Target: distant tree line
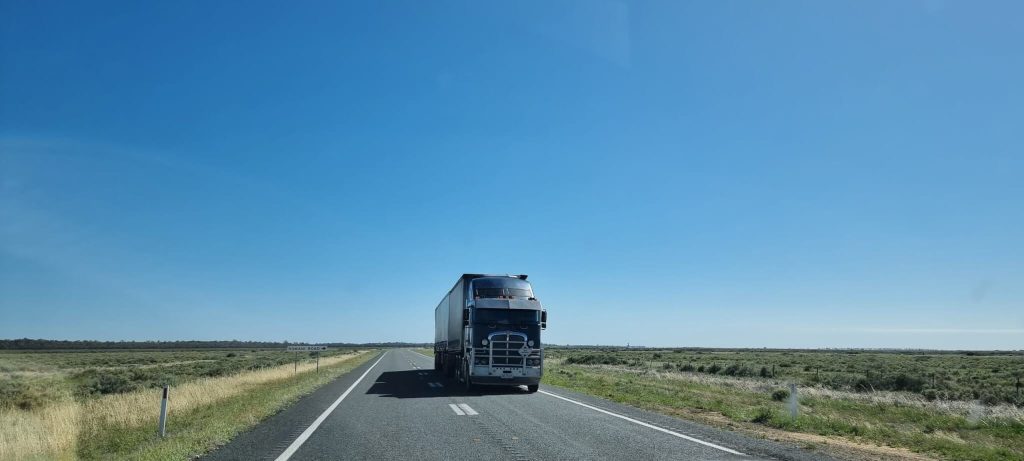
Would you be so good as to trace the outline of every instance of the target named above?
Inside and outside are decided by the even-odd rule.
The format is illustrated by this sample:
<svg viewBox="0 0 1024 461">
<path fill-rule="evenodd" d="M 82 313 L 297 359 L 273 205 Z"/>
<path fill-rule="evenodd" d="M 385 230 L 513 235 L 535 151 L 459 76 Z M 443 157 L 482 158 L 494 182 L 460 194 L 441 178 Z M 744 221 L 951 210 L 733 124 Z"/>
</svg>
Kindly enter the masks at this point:
<svg viewBox="0 0 1024 461">
<path fill-rule="evenodd" d="M 222 349 L 245 348 L 253 349 L 258 348 L 282 348 L 292 345 L 307 345 L 312 343 L 286 341 L 280 342 L 228 340 L 218 341 L 203 341 L 193 340 L 171 341 L 126 341 L 60 340 L 36 339 L 23 338 L 21 339 L 0 339 L 0 350 L 77 350 L 100 349 Z M 426 347 L 430 343 L 381 342 L 379 343 L 317 343 L 333 347 Z"/>
</svg>

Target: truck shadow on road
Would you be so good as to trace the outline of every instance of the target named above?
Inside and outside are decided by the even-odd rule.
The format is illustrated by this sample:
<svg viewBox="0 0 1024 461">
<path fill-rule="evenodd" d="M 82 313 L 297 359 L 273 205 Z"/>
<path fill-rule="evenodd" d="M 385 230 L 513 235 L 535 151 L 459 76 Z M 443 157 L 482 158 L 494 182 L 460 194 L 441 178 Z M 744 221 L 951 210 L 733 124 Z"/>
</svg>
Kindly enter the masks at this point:
<svg viewBox="0 0 1024 461">
<path fill-rule="evenodd" d="M 381 397 L 406 398 L 431 398 L 461 396 L 503 395 L 528 394 L 524 386 L 476 386 L 470 391 L 463 390 L 461 383 L 453 379 L 446 378 L 442 375 L 431 370 L 384 371 L 368 390 L 366 395 L 377 395 Z"/>
</svg>

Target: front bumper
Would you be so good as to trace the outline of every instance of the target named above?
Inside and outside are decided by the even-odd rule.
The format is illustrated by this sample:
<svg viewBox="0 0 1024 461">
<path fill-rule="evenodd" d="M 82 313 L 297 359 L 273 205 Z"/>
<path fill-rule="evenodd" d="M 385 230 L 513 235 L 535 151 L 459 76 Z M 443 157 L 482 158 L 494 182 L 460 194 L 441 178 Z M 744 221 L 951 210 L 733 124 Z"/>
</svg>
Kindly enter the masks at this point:
<svg viewBox="0 0 1024 461">
<path fill-rule="evenodd" d="M 540 383 L 542 375 L 542 367 L 492 367 L 484 365 L 473 366 L 471 373 L 471 379 L 474 383 L 500 385 L 531 385 Z"/>
<path fill-rule="evenodd" d="M 506 385 L 510 386 L 515 385 L 536 385 L 540 383 L 540 378 L 528 377 L 522 377 L 504 378 L 488 376 L 475 376 L 471 378 L 472 384 L 487 385 Z"/>
</svg>

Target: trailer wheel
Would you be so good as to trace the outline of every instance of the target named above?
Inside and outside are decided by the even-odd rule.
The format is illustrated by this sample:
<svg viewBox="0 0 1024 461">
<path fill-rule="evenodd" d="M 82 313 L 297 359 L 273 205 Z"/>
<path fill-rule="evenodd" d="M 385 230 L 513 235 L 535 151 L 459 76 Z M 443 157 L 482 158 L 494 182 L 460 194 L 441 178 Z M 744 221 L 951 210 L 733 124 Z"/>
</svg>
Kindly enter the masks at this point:
<svg viewBox="0 0 1024 461">
<path fill-rule="evenodd" d="M 529 393 L 534 393 L 538 391 L 539 387 L 540 386 L 536 384 L 534 385 L 529 385 L 528 384 L 527 389 Z"/>
</svg>

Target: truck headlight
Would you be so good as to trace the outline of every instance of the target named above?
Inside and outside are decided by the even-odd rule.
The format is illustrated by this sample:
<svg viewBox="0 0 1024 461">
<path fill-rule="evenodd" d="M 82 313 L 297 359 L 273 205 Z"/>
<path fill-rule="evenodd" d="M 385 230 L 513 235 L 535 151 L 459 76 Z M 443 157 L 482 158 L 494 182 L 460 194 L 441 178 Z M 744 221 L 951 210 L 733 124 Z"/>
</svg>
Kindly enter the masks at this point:
<svg viewBox="0 0 1024 461">
<path fill-rule="evenodd" d="M 534 341 L 532 340 L 528 340 L 527 345 L 531 347 L 535 346 L 534 345 Z"/>
<path fill-rule="evenodd" d="M 487 346 L 489 343 L 490 342 L 486 339 L 482 339 L 481 343 L 483 346 Z"/>
<path fill-rule="evenodd" d="M 487 365 L 488 363 L 488 358 L 486 357 L 476 357 L 475 360 L 475 364 L 478 365 Z"/>
</svg>

